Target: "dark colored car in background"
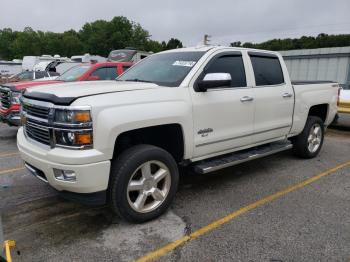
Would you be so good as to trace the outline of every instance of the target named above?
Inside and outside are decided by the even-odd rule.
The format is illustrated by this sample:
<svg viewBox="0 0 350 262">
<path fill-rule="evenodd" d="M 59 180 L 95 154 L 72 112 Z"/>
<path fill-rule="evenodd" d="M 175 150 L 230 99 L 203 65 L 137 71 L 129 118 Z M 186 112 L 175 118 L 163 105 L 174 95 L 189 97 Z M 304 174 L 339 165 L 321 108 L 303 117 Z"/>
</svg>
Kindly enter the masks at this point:
<svg viewBox="0 0 350 262">
<path fill-rule="evenodd" d="M 57 76 L 59 76 L 59 73 L 48 71 L 25 71 L 20 73 L 19 73 L 11 77 L 3 79 L 2 80 L 0 83 L 0 84 L 16 82 L 30 81 L 39 79 L 52 77 Z"/>
</svg>

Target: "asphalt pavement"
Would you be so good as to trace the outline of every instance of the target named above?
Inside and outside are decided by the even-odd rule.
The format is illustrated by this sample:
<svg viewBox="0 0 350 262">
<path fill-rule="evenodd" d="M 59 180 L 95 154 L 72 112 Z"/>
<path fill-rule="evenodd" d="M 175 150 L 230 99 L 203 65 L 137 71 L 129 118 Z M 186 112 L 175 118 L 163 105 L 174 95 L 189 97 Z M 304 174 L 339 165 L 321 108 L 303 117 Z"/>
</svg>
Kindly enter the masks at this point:
<svg viewBox="0 0 350 262">
<path fill-rule="evenodd" d="M 190 173 L 182 177 L 180 188 L 173 205 L 167 214 L 154 221 L 139 225 L 129 224 L 112 215 L 106 207 L 91 208 L 63 200 L 47 185 L 33 177 L 24 169 L 16 147 L 16 129 L 0 125 L 0 204 L 5 239 L 15 239 L 18 245 L 13 254 L 13 261 L 131 261 L 143 257 L 151 252 L 160 261 L 346 261 L 350 259 L 350 166 L 338 166 L 350 160 L 350 126 L 339 124 L 336 128 L 328 130 L 323 148 L 319 156 L 314 159 L 306 160 L 295 158 L 289 151 L 250 162 L 207 175 L 198 175 Z M 270 201 L 261 202 L 261 200 L 296 184 L 301 184 L 307 179 L 313 178 L 334 167 L 339 167 L 314 181 Z M 239 214 L 221 225 L 212 228 L 212 223 L 238 211 Z M 242 209 L 255 203 L 261 204 L 240 213 Z M 177 247 L 165 250 L 161 248 L 170 243 Z M 179 246 L 174 245 L 185 236 L 186 240 Z"/>
</svg>

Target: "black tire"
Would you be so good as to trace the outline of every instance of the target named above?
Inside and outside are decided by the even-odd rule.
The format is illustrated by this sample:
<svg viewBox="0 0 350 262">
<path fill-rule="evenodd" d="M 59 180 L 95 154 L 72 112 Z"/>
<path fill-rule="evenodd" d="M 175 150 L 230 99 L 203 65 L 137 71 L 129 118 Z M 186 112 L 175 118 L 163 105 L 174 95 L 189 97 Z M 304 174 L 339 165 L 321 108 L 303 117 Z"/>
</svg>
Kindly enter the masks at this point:
<svg viewBox="0 0 350 262">
<path fill-rule="evenodd" d="M 292 139 L 293 147 L 293 151 L 296 156 L 307 159 L 316 157 L 319 153 L 322 147 L 324 139 L 324 124 L 321 118 L 314 116 L 308 116 L 305 126 L 301 134 L 300 134 Z M 309 150 L 308 145 L 308 138 L 310 134 L 311 130 L 315 125 L 319 125 L 321 129 L 321 141 L 319 146 L 317 150 L 313 152 Z"/>
<path fill-rule="evenodd" d="M 150 145 L 138 145 L 130 148 L 125 151 L 112 162 L 111 170 L 111 174 L 109 186 L 109 201 L 112 211 L 127 221 L 135 223 L 142 223 L 156 218 L 163 214 L 168 209 L 174 198 L 178 187 L 179 179 L 179 174 L 177 165 L 173 157 L 166 151 L 158 147 Z M 145 213 L 138 212 L 134 210 L 129 202 L 128 194 L 128 184 L 135 171 L 142 165 L 149 161 L 158 161 L 165 165 L 169 171 L 171 179 L 170 189 L 167 194 L 167 195 L 159 207 L 149 212 Z"/>
</svg>

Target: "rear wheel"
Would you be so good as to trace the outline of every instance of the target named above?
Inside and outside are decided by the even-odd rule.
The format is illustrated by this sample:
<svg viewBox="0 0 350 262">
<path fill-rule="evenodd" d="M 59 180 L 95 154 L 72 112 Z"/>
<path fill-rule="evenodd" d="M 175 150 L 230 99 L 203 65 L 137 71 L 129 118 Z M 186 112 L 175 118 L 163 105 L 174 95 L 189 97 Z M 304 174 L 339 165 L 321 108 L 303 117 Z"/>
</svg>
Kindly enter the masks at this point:
<svg viewBox="0 0 350 262">
<path fill-rule="evenodd" d="M 294 154 L 300 157 L 305 158 L 312 158 L 318 155 L 322 147 L 324 138 L 324 125 L 322 120 L 318 117 L 313 116 L 309 116 L 305 125 L 303 132 L 292 140 L 293 144 L 293 148 Z"/>
<path fill-rule="evenodd" d="M 112 163 L 110 187 L 110 204 L 113 211 L 123 218 L 131 222 L 144 222 L 156 218 L 165 212 L 172 202 L 178 187 L 179 176 L 176 162 L 170 154 L 161 148 L 149 145 L 138 145 L 127 150 L 123 153 Z"/>
</svg>

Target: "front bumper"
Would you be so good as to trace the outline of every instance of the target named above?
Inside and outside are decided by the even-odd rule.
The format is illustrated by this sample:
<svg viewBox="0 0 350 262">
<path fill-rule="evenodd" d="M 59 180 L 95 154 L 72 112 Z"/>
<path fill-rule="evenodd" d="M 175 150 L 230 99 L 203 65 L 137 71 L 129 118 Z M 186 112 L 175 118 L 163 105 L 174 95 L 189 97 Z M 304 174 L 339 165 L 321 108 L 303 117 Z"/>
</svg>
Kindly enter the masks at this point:
<svg viewBox="0 0 350 262">
<path fill-rule="evenodd" d="M 10 125 L 11 126 L 20 126 L 21 123 L 20 118 L 20 112 L 18 111 L 10 111 L 10 112 L 5 114 L 4 111 L 0 111 L 0 121 L 1 121 Z"/>
<path fill-rule="evenodd" d="M 41 172 L 42 180 L 47 181 L 50 186 L 61 192 L 69 192 L 83 194 L 95 193 L 107 190 L 109 181 L 110 167 L 111 164 L 109 160 L 101 161 L 101 155 L 99 151 L 93 150 L 75 150 L 63 149 L 57 150 L 44 147 L 31 142 L 24 136 L 23 128 L 20 128 L 17 135 L 17 145 L 20 152 L 21 156 L 25 163 L 36 170 Z M 62 181 L 55 178 L 53 168 L 63 170 L 70 170 L 75 172 L 76 176 L 76 181 Z M 81 164 L 75 164 L 71 162 L 77 162 Z M 96 158 L 96 162 L 92 161 Z M 84 164 L 84 159 L 87 160 Z M 88 153 L 85 151 L 91 151 Z"/>
</svg>

